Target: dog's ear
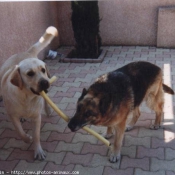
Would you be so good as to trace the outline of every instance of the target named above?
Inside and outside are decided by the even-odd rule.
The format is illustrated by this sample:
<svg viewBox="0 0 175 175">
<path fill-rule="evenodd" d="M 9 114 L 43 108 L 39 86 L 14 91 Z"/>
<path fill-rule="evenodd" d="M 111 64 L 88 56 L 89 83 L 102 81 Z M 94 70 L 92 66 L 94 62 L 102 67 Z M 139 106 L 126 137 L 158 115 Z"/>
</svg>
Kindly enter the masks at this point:
<svg viewBox="0 0 175 175">
<path fill-rule="evenodd" d="M 17 66 L 16 65 L 12 73 L 11 80 L 10 80 L 12 84 L 18 87 L 22 90 L 23 88 L 23 83 L 20 73 L 19 67 Z"/>
<path fill-rule="evenodd" d="M 99 110 L 102 116 L 104 116 L 107 112 L 110 106 L 112 100 L 112 96 L 109 94 L 105 94 L 101 99 L 99 103 Z"/>
<path fill-rule="evenodd" d="M 87 93 L 88 91 L 87 92 L 86 88 L 83 88 L 82 94 L 81 95 L 79 99 L 77 100 L 80 101 L 81 101 Z"/>
</svg>

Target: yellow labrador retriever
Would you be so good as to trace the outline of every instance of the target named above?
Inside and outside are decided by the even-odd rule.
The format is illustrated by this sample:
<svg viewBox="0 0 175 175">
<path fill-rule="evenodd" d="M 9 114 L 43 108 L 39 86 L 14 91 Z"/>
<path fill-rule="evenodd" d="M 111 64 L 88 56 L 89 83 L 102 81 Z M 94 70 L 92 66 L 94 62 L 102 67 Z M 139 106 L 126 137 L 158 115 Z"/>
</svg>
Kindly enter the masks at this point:
<svg viewBox="0 0 175 175">
<path fill-rule="evenodd" d="M 34 158 L 40 160 L 45 159 L 45 154 L 41 146 L 40 141 L 41 112 L 43 108 L 44 104 L 44 100 L 39 94 L 40 92 L 49 88 L 49 78 L 47 70 L 45 63 L 37 58 L 38 53 L 43 49 L 51 42 L 54 37 L 58 35 L 57 29 L 54 27 L 49 27 L 44 34 L 39 40 L 39 41 L 30 48 L 26 52 L 14 55 L 7 60 L 2 66 L 0 70 L 1 92 L 5 107 L 9 116 L 15 127 L 15 128 L 22 139 L 26 142 L 32 142 L 32 137 L 25 133 L 21 125 L 20 118 L 29 118 L 33 120 L 34 126 L 33 136 L 34 146 Z M 49 112 L 47 107 L 45 102 L 45 108 L 46 112 Z"/>
</svg>

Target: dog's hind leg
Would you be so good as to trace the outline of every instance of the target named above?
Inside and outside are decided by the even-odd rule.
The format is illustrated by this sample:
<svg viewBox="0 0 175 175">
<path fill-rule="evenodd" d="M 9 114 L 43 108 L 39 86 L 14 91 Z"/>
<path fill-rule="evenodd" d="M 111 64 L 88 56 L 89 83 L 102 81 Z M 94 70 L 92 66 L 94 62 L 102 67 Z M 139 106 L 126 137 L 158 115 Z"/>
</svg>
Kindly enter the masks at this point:
<svg viewBox="0 0 175 175">
<path fill-rule="evenodd" d="M 113 131 L 113 127 L 109 127 L 111 126 L 107 127 L 107 131 L 105 135 L 103 136 L 107 139 L 109 139 L 114 135 Z"/>
<path fill-rule="evenodd" d="M 137 108 L 136 106 L 132 112 L 132 116 L 133 114 L 131 121 L 127 124 L 126 129 L 125 131 L 129 131 L 132 130 L 140 115 L 139 105 L 138 107 L 137 105 Z"/>
<path fill-rule="evenodd" d="M 160 128 L 161 124 L 163 110 L 164 102 L 163 94 L 163 90 L 164 89 L 160 88 L 156 96 L 155 97 L 154 105 L 152 106 L 154 111 L 155 111 L 156 115 L 156 118 L 154 124 L 150 126 L 150 129 L 154 129 L 156 130 Z"/>
<path fill-rule="evenodd" d="M 156 88 L 154 92 L 152 91 L 148 96 L 146 102 L 147 100 L 147 104 L 150 109 L 154 110 L 156 114 L 156 118 L 154 124 L 150 126 L 150 129 L 154 129 L 156 130 L 160 128 L 162 117 L 164 102 L 164 98 L 163 96 L 164 94 L 162 86 L 162 82 L 160 82 L 157 89 Z"/>
</svg>

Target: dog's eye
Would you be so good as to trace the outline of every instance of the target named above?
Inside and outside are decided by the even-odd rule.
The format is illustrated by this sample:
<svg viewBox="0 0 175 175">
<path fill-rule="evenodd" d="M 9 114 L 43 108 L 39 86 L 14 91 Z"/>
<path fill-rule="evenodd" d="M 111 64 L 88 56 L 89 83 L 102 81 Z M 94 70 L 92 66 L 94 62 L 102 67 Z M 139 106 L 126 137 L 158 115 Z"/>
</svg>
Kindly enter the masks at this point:
<svg viewBox="0 0 175 175">
<path fill-rule="evenodd" d="M 44 74 L 46 71 L 43 67 L 41 70 Z"/>
<path fill-rule="evenodd" d="M 26 74 L 30 77 L 31 77 L 35 75 L 35 72 L 31 71 L 30 71 Z"/>
<path fill-rule="evenodd" d="M 85 113 L 85 117 L 89 117 L 93 115 L 92 111 L 86 111 Z"/>
</svg>

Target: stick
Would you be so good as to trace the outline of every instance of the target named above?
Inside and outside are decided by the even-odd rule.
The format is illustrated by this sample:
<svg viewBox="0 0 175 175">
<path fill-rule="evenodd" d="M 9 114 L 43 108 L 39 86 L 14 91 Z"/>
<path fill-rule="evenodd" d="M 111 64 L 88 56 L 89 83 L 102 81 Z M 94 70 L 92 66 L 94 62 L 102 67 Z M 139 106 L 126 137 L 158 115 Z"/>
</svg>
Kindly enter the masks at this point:
<svg viewBox="0 0 175 175">
<path fill-rule="evenodd" d="M 55 111 L 55 112 L 67 122 L 69 122 L 69 120 L 68 116 L 63 113 L 52 101 L 44 91 L 43 90 L 40 94 L 46 101 Z M 85 126 L 86 127 L 83 127 L 84 130 L 89 133 L 96 137 L 98 139 L 102 141 L 105 145 L 110 146 L 110 142 L 103 137 L 99 134 L 91 129 Z M 50 83 L 54 82 L 57 78 L 54 76 L 50 79 Z"/>
</svg>

